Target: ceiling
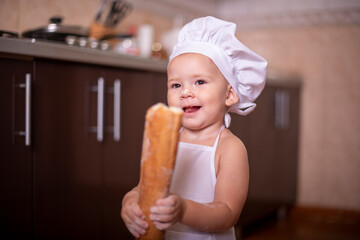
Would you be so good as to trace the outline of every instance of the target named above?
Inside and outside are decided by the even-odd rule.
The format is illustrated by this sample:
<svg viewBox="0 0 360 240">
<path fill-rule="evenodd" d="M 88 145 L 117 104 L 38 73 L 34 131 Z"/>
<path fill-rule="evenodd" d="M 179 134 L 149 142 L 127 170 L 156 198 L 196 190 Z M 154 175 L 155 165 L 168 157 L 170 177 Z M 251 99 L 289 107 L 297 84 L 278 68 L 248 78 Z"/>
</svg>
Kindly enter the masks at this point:
<svg viewBox="0 0 360 240">
<path fill-rule="evenodd" d="M 286 26 L 317 24 L 360 24 L 360 0 L 264 0 L 166 0 L 131 0 L 138 9 L 144 9 L 170 16 L 181 16 L 186 22 L 196 17 L 211 15 L 230 21 L 236 22 L 239 27 L 251 27 Z"/>
</svg>

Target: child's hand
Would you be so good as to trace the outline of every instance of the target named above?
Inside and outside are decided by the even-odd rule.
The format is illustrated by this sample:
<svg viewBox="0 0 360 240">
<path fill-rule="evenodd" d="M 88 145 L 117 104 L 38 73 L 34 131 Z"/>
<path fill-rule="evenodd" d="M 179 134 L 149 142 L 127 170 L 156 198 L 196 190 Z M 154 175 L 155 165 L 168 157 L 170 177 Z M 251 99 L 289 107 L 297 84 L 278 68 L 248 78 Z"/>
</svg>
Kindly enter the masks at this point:
<svg viewBox="0 0 360 240">
<path fill-rule="evenodd" d="M 182 217 L 184 212 L 185 204 L 183 199 L 176 195 L 171 195 L 165 198 L 161 199 L 160 199 L 156 202 L 156 206 L 150 208 L 150 218 L 154 223 L 155 227 L 159 229 L 160 230 L 164 230 L 169 228 L 176 223 L 181 220 Z"/>
<path fill-rule="evenodd" d="M 134 237 L 139 238 L 141 234 L 142 235 L 146 233 L 146 229 L 148 228 L 148 224 L 145 220 L 145 216 L 143 212 L 137 202 L 133 201 L 129 201 L 129 203 L 125 204 L 122 208 L 121 212 L 121 216 L 127 227 Z"/>
</svg>

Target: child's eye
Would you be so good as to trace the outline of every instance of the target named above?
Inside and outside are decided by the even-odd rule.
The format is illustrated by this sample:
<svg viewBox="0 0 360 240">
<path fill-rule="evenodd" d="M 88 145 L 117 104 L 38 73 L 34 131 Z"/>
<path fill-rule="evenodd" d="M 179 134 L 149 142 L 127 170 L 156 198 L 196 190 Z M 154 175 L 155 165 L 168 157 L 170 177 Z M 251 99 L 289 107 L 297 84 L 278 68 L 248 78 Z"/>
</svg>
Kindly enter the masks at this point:
<svg viewBox="0 0 360 240">
<path fill-rule="evenodd" d="M 205 81 L 203 80 L 197 80 L 196 83 L 196 85 L 200 85 L 205 84 Z"/>
<path fill-rule="evenodd" d="M 177 83 L 173 84 L 172 83 L 171 88 L 177 88 L 181 87 L 181 85 Z"/>
</svg>

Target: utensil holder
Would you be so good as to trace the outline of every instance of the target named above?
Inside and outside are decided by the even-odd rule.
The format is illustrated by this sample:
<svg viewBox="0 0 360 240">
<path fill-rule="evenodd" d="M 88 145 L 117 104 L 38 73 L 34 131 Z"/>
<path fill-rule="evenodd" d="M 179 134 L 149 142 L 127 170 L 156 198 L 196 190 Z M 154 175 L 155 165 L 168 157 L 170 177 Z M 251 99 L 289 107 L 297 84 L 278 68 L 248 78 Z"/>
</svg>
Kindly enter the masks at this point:
<svg viewBox="0 0 360 240">
<path fill-rule="evenodd" d="M 114 28 L 109 28 L 104 26 L 104 25 L 94 22 L 90 24 L 90 31 L 89 38 L 100 39 L 105 36 L 108 35 L 115 34 L 115 32 Z"/>
</svg>

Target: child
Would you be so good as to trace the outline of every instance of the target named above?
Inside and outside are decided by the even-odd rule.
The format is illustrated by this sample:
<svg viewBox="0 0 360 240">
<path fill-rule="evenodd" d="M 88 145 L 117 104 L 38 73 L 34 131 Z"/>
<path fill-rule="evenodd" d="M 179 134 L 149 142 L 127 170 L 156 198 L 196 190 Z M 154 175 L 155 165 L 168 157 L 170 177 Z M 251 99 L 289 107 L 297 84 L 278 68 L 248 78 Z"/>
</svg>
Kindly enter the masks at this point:
<svg viewBox="0 0 360 240">
<path fill-rule="evenodd" d="M 158 200 L 155 206 L 151 208 L 150 218 L 158 229 L 166 230 L 166 239 L 235 239 L 234 226 L 238 219 L 244 205 L 247 195 L 249 176 L 247 153 L 243 143 L 224 126 L 228 127 L 230 123 L 230 117 L 229 112 L 245 115 L 252 111 L 256 105 L 253 101 L 258 97 L 264 87 L 267 62 L 262 58 L 250 50 L 237 40 L 234 34 L 237 25 L 211 17 L 206 17 L 193 20 L 180 31 L 178 41 L 169 60 L 168 71 L 168 102 L 169 106 L 181 107 L 184 111 L 177 157 L 169 196 Z M 144 219 L 144 215 L 138 204 L 139 191 L 137 186 L 124 196 L 121 215 L 129 231 L 136 237 L 145 233 L 148 225 Z"/>
</svg>

